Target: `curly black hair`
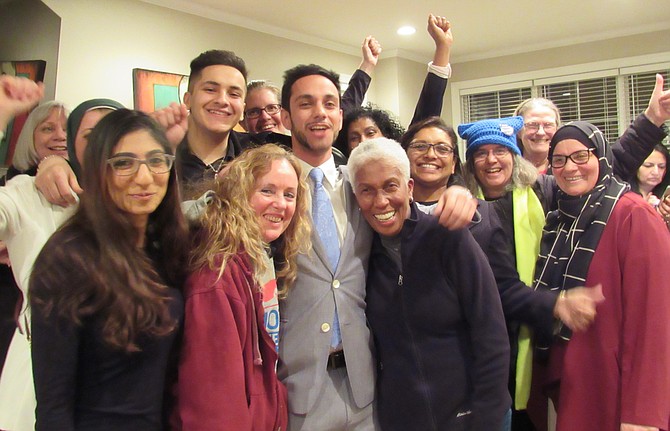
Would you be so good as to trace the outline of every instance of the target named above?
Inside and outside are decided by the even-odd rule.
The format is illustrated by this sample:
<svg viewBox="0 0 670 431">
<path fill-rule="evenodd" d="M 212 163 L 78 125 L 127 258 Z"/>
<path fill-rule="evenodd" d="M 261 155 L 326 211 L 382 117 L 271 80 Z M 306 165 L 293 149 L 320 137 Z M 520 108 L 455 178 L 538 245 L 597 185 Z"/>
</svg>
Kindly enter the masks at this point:
<svg viewBox="0 0 670 431">
<path fill-rule="evenodd" d="M 384 137 L 395 140 L 399 142 L 401 137 L 405 131 L 403 127 L 393 114 L 370 103 L 364 106 L 358 107 L 350 111 L 345 113 L 342 128 L 335 142 L 334 146 L 348 156 L 350 152 L 348 141 L 348 130 L 351 123 L 361 118 L 369 118 L 376 124 Z"/>
</svg>

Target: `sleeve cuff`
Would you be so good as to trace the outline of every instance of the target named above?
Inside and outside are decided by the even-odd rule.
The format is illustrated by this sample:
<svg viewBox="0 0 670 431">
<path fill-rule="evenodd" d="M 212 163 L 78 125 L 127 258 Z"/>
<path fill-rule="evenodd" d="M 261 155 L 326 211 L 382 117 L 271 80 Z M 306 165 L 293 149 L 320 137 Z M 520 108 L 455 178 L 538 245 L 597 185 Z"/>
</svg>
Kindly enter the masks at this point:
<svg viewBox="0 0 670 431">
<path fill-rule="evenodd" d="M 434 65 L 432 61 L 428 63 L 428 72 L 436 75 L 443 79 L 447 79 L 451 78 L 452 71 L 450 63 L 445 66 L 438 66 Z"/>
</svg>

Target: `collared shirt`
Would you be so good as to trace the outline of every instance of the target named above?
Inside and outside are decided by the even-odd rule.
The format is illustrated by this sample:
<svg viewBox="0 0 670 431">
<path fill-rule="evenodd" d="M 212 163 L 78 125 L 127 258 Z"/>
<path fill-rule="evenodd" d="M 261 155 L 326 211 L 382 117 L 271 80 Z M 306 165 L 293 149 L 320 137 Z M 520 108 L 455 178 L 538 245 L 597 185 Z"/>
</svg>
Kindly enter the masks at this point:
<svg viewBox="0 0 670 431">
<path fill-rule="evenodd" d="M 337 228 L 340 247 L 346 234 L 347 217 L 342 174 L 335 165 L 333 156 L 331 155 L 328 160 L 318 167 L 324 172 L 324 180 L 323 182 L 324 188 L 328 194 L 332 204 L 335 221 Z M 314 167 L 299 159 L 302 169 L 301 179 L 307 182 L 310 191 L 308 199 L 308 206 L 310 214 L 312 206 L 311 199 L 313 192 L 313 181 L 309 178 L 309 174 Z"/>
<path fill-rule="evenodd" d="M 249 134 L 231 131 L 229 137 L 227 149 L 225 156 L 210 163 L 205 163 L 191 151 L 187 134 L 179 145 L 176 151 L 176 160 L 175 164 L 179 177 L 179 181 L 184 191 L 195 185 L 201 183 L 205 180 L 213 179 L 216 174 L 223 166 L 227 162 L 240 155 L 244 150 L 250 146 Z"/>
</svg>

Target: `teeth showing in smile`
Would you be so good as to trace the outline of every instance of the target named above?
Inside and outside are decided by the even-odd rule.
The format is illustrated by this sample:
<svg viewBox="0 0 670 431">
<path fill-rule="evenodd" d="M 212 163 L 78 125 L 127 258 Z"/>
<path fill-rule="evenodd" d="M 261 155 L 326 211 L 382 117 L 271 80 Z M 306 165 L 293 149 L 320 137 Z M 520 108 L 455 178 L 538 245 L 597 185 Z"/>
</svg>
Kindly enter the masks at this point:
<svg viewBox="0 0 670 431">
<path fill-rule="evenodd" d="M 53 146 L 48 148 L 51 150 L 54 151 L 66 151 L 67 149 L 67 147 L 65 146 Z"/>
<path fill-rule="evenodd" d="M 278 216 L 276 216 L 266 215 L 265 218 L 271 222 L 273 222 L 278 223 L 282 221 L 282 218 Z"/>
<path fill-rule="evenodd" d="M 392 211 L 382 214 L 375 214 L 374 216 L 377 220 L 382 221 L 387 221 L 391 219 L 395 215 L 396 211 Z"/>
<path fill-rule="evenodd" d="M 228 113 L 224 111 L 216 110 L 208 110 L 209 113 L 216 115 L 228 115 Z"/>
<path fill-rule="evenodd" d="M 566 181 L 578 181 L 583 179 L 583 177 L 582 176 L 578 176 L 576 177 L 565 177 Z"/>
<path fill-rule="evenodd" d="M 419 167 L 427 169 L 439 169 L 438 165 L 426 163 L 424 164 L 420 164 Z"/>
<path fill-rule="evenodd" d="M 310 127 L 310 130 L 315 131 L 319 131 L 328 129 L 327 128 L 327 127 L 323 125 L 318 125 Z"/>
<path fill-rule="evenodd" d="M 275 125 L 273 124 L 268 124 L 264 126 L 263 126 L 262 130 L 264 131 L 268 131 L 273 129 Z"/>
<path fill-rule="evenodd" d="M 499 168 L 493 168 L 489 169 L 486 169 L 485 172 L 488 173 L 497 173 L 501 171 L 503 169 Z"/>
</svg>

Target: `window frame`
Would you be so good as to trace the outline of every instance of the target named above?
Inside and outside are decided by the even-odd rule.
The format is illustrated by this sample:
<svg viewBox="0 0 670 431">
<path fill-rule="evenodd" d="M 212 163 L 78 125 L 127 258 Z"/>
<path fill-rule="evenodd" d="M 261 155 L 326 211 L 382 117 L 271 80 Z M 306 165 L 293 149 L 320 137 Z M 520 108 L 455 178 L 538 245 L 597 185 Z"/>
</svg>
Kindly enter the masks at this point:
<svg viewBox="0 0 670 431">
<path fill-rule="evenodd" d="M 616 81 L 617 124 L 618 136 L 622 134 L 634 118 L 629 112 L 628 87 L 627 79 L 631 75 L 659 71 L 670 70 L 670 53 L 660 53 L 626 58 L 560 67 L 465 81 L 450 81 L 451 91 L 451 123 L 455 126 L 463 123 L 464 114 L 462 110 L 462 97 L 482 93 L 510 90 L 529 86 L 531 90 L 531 97 L 541 97 L 541 91 L 542 85 L 571 82 L 601 78 L 615 77 Z M 464 154 L 464 143 L 459 141 L 459 153 Z M 666 84 L 666 89 L 670 83 L 670 79 Z M 457 76 L 457 65 L 454 75 Z"/>
</svg>

